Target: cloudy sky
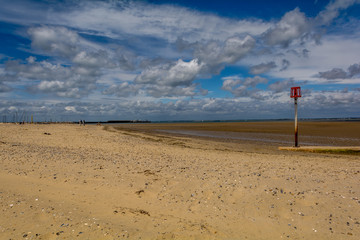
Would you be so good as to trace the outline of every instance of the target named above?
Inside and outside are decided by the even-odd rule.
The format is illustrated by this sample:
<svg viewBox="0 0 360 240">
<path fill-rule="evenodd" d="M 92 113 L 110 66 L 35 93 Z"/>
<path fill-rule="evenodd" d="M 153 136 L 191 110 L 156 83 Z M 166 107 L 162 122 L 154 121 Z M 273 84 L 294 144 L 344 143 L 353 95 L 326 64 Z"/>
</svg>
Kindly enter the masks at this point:
<svg viewBox="0 0 360 240">
<path fill-rule="evenodd" d="M 71 121 L 80 119 L 95 120 L 126 119 L 171 120 L 260 119 L 293 118 L 293 101 L 290 97 L 290 86 L 301 86 L 303 96 L 299 101 L 299 116 L 303 118 L 338 117 L 360 117 L 360 0 L 292 0 L 276 1 L 258 0 L 246 1 L 240 0 L 228 1 L 158 0 L 148 1 L 114 0 L 108 1 L 0 0 L 0 118 L 10 121 L 17 117 L 34 115 L 35 120 Z"/>
</svg>

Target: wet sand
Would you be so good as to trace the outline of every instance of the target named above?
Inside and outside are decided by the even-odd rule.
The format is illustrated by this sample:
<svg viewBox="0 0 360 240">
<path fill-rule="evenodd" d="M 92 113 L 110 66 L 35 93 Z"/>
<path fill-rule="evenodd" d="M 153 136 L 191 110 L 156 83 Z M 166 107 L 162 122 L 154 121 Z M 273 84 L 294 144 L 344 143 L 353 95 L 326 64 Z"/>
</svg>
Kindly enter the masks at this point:
<svg viewBox="0 0 360 240">
<path fill-rule="evenodd" d="M 116 129 L 134 132 L 140 132 L 152 135 L 156 135 L 160 136 L 165 134 L 196 138 L 200 138 L 220 142 L 233 142 L 242 144 L 276 146 L 292 146 L 294 143 L 294 123 L 287 121 L 279 121 L 275 122 L 230 122 L 186 123 L 169 123 L 147 124 L 123 124 L 113 125 Z M 299 122 L 299 144 L 305 146 L 360 146 L 360 122 L 342 122 Z"/>
<path fill-rule="evenodd" d="M 150 129 L 155 125 L 122 125 L 121 129 L 116 129 L 112 126 L 98 126 L 58 125 L 26 125 L 0 124 L 0 204 L 1 208 L 0 223 L 0 239 L 195 239 L 356 239 L 360 237 L 360 157 L 355 155 L 320 154 L 278 151 L 276 144 L 243 140 L 211 140 L 206 137 L 189 138 L 183 135 L 163 134 Z M 350 126 L 352 130 L 339 130 L 334 137 L 353 138 L 358 123 Z M 313 129 L 314 136 L 324 136 L 314 132 L 327 128 L 320 125 Z M 270 127 L 267 133 L 273 133 Z"/>
</svg>

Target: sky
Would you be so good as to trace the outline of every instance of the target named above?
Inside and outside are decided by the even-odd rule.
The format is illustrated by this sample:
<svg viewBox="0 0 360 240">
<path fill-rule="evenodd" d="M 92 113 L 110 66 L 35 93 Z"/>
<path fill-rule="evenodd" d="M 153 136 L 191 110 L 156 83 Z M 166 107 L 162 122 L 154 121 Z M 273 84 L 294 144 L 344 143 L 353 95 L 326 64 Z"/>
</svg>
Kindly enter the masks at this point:
<svg viewBox="0 0 360 240">
<path fill-rule="evenodd" d="M 35 121 L 74 121 L 85 119 L 89 121 L 124 120 L 149 120 L 153 121 L 194 120 L 277 119 L 294 117 L 294 101 L 290 97 L 290 87 L 301 86 L 302 96 L 298 101 L 300 118 L 337 118 L 360 117 L 360 0 L 289 0 L 279 1 L 257 0 L 218 1 L 164 0 L 133 1 L 129 0 L 90 1 L 20 0 L 0 0 L 0 121 L 28 120 L 32 114 Z"/>
</svg>

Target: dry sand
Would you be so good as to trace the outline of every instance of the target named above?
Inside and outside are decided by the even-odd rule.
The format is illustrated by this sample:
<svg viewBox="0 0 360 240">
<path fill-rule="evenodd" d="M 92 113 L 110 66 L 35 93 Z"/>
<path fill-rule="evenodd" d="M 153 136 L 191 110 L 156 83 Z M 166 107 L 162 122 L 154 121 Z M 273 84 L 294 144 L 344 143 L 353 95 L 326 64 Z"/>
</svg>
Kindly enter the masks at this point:
<svg viewBox="0 0 360 240">
<path fill-rule="evenodd" d="M 241 142 L 212 141 L 178 136 L 152 134 L 135 131 L 116 130 L 110 126 L 105 131 L 102 126 L 54 125 L 26 125 L 0 124 L 0 239 L 235 239 L 360 239 L 360 155 L 341 155 L 278 151 L 276 146 Z"/>
</svg>

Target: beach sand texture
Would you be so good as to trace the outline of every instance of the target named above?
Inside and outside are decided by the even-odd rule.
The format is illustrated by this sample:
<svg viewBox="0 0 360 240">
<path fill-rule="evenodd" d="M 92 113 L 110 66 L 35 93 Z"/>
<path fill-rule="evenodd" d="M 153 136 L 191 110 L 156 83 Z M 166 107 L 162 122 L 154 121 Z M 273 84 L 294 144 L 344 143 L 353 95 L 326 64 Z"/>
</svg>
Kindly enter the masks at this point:
<svg viewBox="0 0 360 240">
<path fill-rule="evenodd" d="M 360 239 L 360 155 L 319 154 L 300 152 L 277 151 L 278 146 L 267 143 L 212 141 L 201 138 L 189 138 L 185 136 L 160 135 L 138 130 L 118 130 L 110 126 L 105 127 L 92 125 L 83 126 L 68 124 L 26 125 L 0 124 L 0 239 Z"/>
</svg>

